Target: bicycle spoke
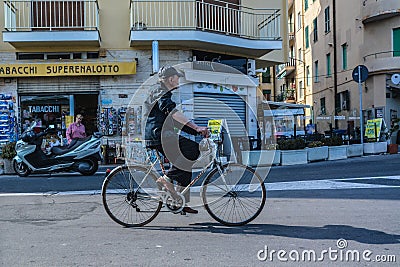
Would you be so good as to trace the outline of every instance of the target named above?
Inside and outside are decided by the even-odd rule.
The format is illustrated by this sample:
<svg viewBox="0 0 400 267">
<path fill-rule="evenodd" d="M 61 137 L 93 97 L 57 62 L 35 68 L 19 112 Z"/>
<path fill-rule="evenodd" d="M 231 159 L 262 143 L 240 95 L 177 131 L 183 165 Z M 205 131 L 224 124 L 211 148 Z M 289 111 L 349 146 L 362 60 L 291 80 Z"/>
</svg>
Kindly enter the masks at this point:
<svg viewBox="0 0 400 267">
<path fill-rule="evenodd" d="M 256 218 L 263 208 L 266 196 L 265 186 L 262 180 L 251 168 L 238 164 L 228 164 L 223 167 L 225 171 L 223 174 L 218 170 L 211 171 L 205 180 L 202 195 L 203 201 L 206 209 L 214 219 L 226 225 L 242 225 L 247 223 Z"/>
<path fill-rule="evenodd" d="M 127 226 L 141 226 L 146 224 L 153 220 L 160 210 L 162 206 L 162 203 L 159 198 L 154 196 L 156 191 L 156 190 L 150 186 L 155 183 L 156 176 L 147 169 L 142 167 L 137 167 L 130 169 L 128 167 L 124 166 L 113 172 L 106 179 L 103 185 L 102 191 L 103 203 L 107 213 L 113 220 L 122 225 Z M 146 188 L 140 187 L 138 182 L 139 180 L 141 185 L 146 185 Z"/>
</svg>

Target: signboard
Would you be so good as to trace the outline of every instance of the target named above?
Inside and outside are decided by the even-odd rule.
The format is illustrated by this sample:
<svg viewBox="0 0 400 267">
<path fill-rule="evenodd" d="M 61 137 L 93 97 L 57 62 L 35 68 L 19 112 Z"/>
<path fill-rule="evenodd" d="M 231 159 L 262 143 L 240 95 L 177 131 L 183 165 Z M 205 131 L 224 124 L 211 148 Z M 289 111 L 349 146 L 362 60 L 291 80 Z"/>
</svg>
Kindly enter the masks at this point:
<svg viewBox="0 0 400 267">
<path fill-rule="evenodd" d="M 365 132 L 365 136 L 370 139 L 379 139 L 380 136 L 383 123 L 383 119 L 381 118 L 377 118 L 379 119 L 368 120 L 367 123 Z"/>
<path fill-rule="evenodd" d="M 367 80 L 368 76 L 368 71 L 367 67 L 363 65 L 358 65 L 360 66 L 355 67 L 352 73 L 353 80 L 358 83 L 359 82 L 363 82 Z"/>
<path fill-rule="evenodd" d="M 82 63 L 69 63 L 65 63 L 45 64 L 46 63 L 16 64 L 0 64 L 0 77 L 28 77 L 51 76 L 91 76 L 102 75 L 100 76 L 109 75 L 129 75 L 136 74 L 136 62 L 104 62 Z"/>
<path fill-rule="evenodd" d="M 210 131 L 211 136 L 209 137 L 214 140 L 218 140 L 220 137 L 220 136 L 222 129 L 222 120 L 209 120 L 208 123 L 208 127 Z"/>
</svg>

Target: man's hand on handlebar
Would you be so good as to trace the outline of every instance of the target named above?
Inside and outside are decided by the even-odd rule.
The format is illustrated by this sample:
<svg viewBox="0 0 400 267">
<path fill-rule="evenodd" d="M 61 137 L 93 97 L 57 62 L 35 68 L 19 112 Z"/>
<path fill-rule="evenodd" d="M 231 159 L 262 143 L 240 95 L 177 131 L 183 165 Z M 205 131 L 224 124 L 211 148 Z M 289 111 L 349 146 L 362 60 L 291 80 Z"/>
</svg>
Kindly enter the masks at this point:
<svg viewBox="0 0 400 267">
<path fill-rule="evenodd" d="M 209 137 L 210 133 L 209 134 L 209 129 L 206 127 L 198 126 L 196 129 L 197 132 L 205 137 Z"/>
</svg>

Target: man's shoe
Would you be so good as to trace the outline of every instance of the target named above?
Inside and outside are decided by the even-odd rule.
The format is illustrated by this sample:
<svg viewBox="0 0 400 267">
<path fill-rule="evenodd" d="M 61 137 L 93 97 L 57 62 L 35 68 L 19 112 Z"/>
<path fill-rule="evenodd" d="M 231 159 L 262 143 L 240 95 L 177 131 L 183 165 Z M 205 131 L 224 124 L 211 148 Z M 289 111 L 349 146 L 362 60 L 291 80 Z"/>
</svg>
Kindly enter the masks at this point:
<svg viewBox="0 0 400 267">
<path fill-rule="evenodd" d="M 173 183 L 172 183 L 168 181 L 162 176 L 163 177 L 159 177 L 156 182 L 157 184 L 165 188 L 166 191 L 170 192 L 170 193 L 174 199 L 178 199 L 179 197 L 174 187 Z"/>
<path fill-rule="evenodd" d="M 192 207 L 186 206 L 185 206 L 182 211 L 186 213 L 197 214 L 198 214 L 198 211 L 191 208 Z"/>
</svg>

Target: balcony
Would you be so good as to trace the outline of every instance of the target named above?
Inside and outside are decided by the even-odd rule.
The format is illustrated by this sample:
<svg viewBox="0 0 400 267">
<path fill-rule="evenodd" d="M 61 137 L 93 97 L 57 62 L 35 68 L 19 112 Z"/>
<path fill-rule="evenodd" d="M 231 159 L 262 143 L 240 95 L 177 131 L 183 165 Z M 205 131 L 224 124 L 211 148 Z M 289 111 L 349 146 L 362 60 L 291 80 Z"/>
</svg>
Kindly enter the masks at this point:
<svg viewBox="0 0 400 267">
<path fill-rule="evenodd" d="M 370 73 L 377 73 L 391 71 L 398 71 L 399 69 L 400 51 L 382 51 L 384 52 L 379 52 L 367 55 L 363 57 L 364 63 L 364 64 L 368 69 Z"/>
<path fill-rule="evenodd" d="M 279 65 L 277 69 L 277 73 L 276 77 L 279 79 L 281 79 L 285 77 L 287 77 L 295 71 L 296 65 L 296 59 L 294 58 L 289 58 L 289 61 L 283 64 Z"/>
<path fill-rule="evenodd" d="M 160 47 L 170 47 L 174 48 L 179 47 L 210 51 L 218 53 L 227 53 L 250 57 L 260 57 L 275 49 L 282 49 L 282 42 L 280 32 L 280 10 L 274 9 L 256 9 L 216 0 L 211 2 L 204 0 L 159 1 L 131 0 L 131 26 L 130 41 L 132 47 L 151 47 L 152 40 L 158 40 Z"/>
<path fill-rule="evenodd" d="M 377 0 L 375 1 L 362 1 L 364 2 L 362 10 L 362 22 L 365 24 L 376 21 L 381 20 L 400 15 L 400 1 L 396 0 Z"/>
<path fill-rule="evenodd" d="M 60 45 L 89 45 L 100 46 L 100 36 L 98 27 L 99 23 L 99 8 L 97 0 L 66 1 L 62 0 L 44 0 L 40 1 L 24 0 L 4 0 L 4 24 L 3 41 L 9 43 L 15 47 L 23 47 L 35 45 L 55 46 Z"/>
</svg>

